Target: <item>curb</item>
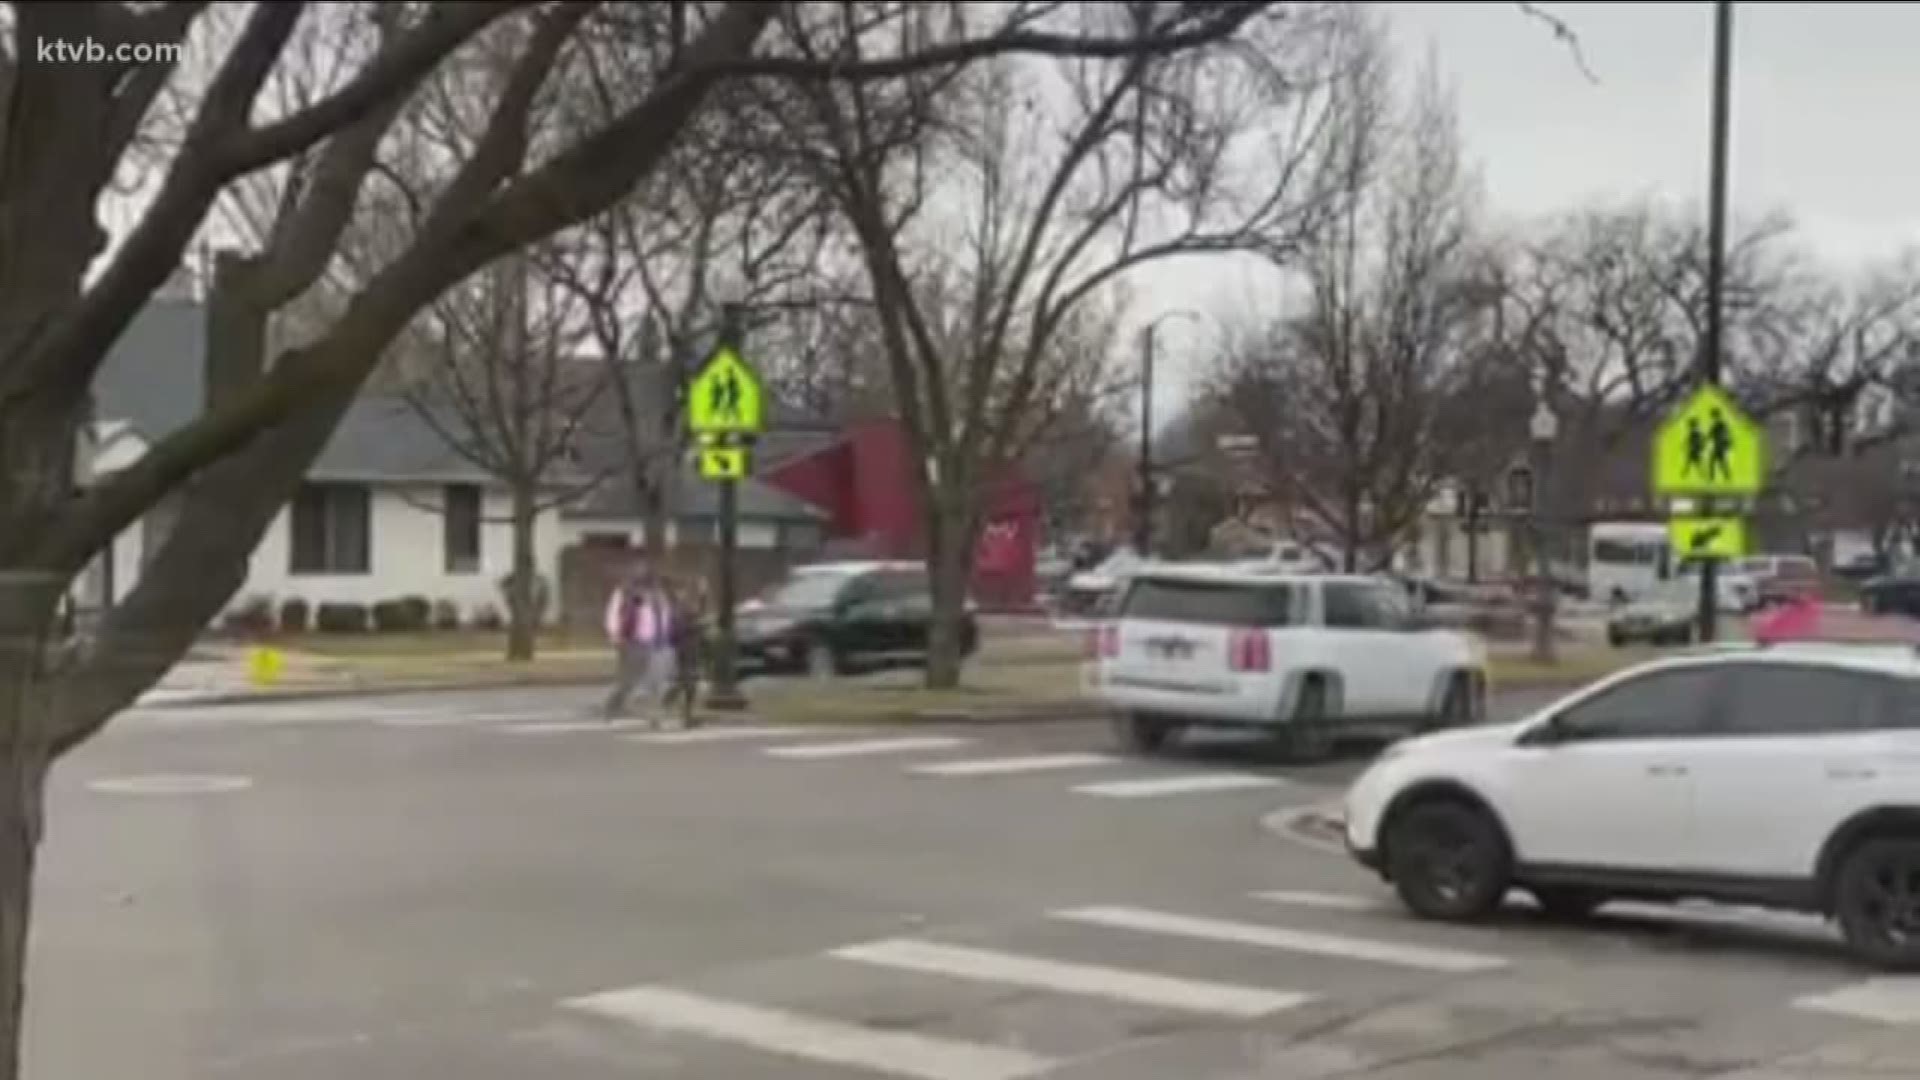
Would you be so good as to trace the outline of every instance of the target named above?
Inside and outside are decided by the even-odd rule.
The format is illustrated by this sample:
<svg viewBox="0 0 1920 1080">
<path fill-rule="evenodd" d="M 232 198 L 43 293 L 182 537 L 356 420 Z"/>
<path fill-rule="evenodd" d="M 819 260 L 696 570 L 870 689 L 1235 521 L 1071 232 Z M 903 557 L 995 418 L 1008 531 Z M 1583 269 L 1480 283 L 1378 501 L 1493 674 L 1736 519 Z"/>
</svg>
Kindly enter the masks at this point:
<svg viewBox="0 0 1920 1080">
<path fill-rule="evenodd" d="M 1259 819 L 1261 829 L 1279 838 L 1317 852 L 1346 859 L 1348 855 L 1342 833 L 1343 811 L 1339 803 L 1330 802 L 1302 807 L 1290 807 L 1268 813 Z"/>
<path fill-rule="evenodd" d="M 449 680 L 427 682 L 387 684 L 366 684 L 258 690 L 218 691 L 133 704 L 130 708 L 157 711 L 198 707 L 381 696 L 420 693 L 602 685 L 608 682 L 607 675 L 556 675 L 547 677 L 525 676 L 515 679 Z"/>
<path fill-rule="evenodd" d="M 606 677 L 553 677 L 498 681 L 450 681 L 396 685 L 320 687 L 299 689 L 211 692 L 205 695 L 170 698 L 133 706 L 144 711 L 166 711 L 256 703 L 278 703 L 443 692 L 474 691 L 552 687 L 604 686 Z M 1096 702 L 1063 701 L 1030 708 L 973 712 L 963 709 L 906 710 L 858 718 L 854 720 L 804 719 L 781 720 L 778 716 L 761 717 L 763 722 L 805 726 L 816 723 L 865 723 L 876 724 L 951 723 L 1005 725 L 1063 722 L 1102 718 L 1104 713 Z M 755 717 L 750 700 L 747 709 L 708 716 Z"/>
</svg>

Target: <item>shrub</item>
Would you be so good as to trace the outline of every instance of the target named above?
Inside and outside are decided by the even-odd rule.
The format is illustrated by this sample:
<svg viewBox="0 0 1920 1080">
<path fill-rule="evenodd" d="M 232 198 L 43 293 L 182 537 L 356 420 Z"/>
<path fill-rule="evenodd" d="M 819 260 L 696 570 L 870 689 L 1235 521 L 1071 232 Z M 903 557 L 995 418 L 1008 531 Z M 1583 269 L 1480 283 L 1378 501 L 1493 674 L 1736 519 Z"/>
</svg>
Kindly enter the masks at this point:
<svg viewBox="0 0 1920 1080">
<path fill-rule="evenodd" d="M 475 608 L 472 624 L 475 628 L 485 631 L 497 631 L 503 628 L 504 622 L 499 608 L 491 604 L 481 604 Z"/>
<path fill-rule="evenodd" d="M 446 631 L 458 630 L 461 625 L 460 611 L 457 604 L 448 600 L 434 601 L 432 608 L 432 621 L 435 629 Z"/>
<path fill-rule="evenodd" d="M 422 596 L 409 596 L 379 601 L 372 606 L 372 620 L 375 631 L 383 632 L 420 632 L 429 628 L 432 614 L 432 603 Z"/>
<path fill-rule="evenodd" d="M 248 597 L 226 615 L 224 622 L 225 629 L 235 634 L 256 635 L 270 633 L 275 627 L 273 602 L 270 597 L 256 595 Z"/>
<path fill-rule="evenodd" d="M 315 626 L 322 633 L 360 633 L 367 630 L 369 613 L 367 605 L 358 603 L 322 602 L 315 611 Z"/>
<path fill-rule="evenodd" d="M 290 634 L 304 634 L 312 629 L 312 606 L 304 599 L 296 597 L 283 601 L 279 610 L 278 623 L 280 632 Z"/>
<path fill-rule="evenodd" d="M 403 630 L 404 612 L 398 600 L 380 600 L 371 605 L 371 618 L 373 630 L 383 633 Z"/>
<path fill-rule="evenodd" d="M 428 629 L 432 626 L 433 608 L 432 602 L 423 595 L 408 595 L 399 600 L 402 615 L 403 629 L 409 632 L 420 632 Z"/>
</svg>

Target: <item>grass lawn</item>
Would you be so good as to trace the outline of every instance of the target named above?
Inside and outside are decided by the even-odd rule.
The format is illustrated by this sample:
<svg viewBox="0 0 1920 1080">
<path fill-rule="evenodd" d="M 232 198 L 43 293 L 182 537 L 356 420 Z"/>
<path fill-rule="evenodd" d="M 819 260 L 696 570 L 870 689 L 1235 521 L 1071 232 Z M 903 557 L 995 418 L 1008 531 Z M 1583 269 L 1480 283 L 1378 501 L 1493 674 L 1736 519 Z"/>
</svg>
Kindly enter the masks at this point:
<svg viewBox="0 0 1920 1080">
<path fill-rule="evenodd" d="M 816 681 L 796 679 L 748 679 L 742 686 L 754 716 L 773 722 L 808 723 L 864 722 L 938 718 L 941 713 L 972 716 L 1072 708 L 1083 703 L 1078 662 L 1037 663 L 977 665 L 966 668 L 961 686 L 948 690 L 928 690 L 918 670 L 902 670 L 846 679 Z"/>
<path fill-rule="evenodd" d="M 504 658 L 506 646 L 506 633 L 464 630 L 410 633 L 310 634 L 281 636 L 261 643 L 316 657 L 349 660 L 396 660 L 410 658 Z M 1080 637 L 1068 634 L 1031 634 L 985 637 L 977 661 L 987 663 L 1059 663 L 1079 660 L 1083 647 Z M 610 655 L 607 643 L 597 634 L 548 632 L 539 636 L 536 654 L 597 652 Z"/>
<path fill-rule="evenodd" d="M 277 636 L 260 642 L 288 651 L 319 657 L 347 659 L 388 659 L 481 656 L 499 659 L 505 656 L 507 636 L 504 631 L 459 630 L 398 633 L 323 634 L 319 633 Z M 591 635 L 550 632 L 539 635 L 536 652 L 576 652 L 588 649 L 606 651 L 605 641 Z"/>
</svg>

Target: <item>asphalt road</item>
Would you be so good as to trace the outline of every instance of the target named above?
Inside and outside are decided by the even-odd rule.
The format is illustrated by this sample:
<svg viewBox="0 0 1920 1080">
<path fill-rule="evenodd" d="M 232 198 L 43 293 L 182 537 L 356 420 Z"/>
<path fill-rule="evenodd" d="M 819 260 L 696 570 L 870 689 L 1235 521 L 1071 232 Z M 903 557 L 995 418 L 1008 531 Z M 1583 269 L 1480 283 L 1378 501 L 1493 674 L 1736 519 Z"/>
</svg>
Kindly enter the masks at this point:
<svg viewBox="0 0 1920 1080">
<path fill-rule="evenodd" d="M 1577 929 L 1538 925 L 1521 910 L 1487 928 L 1418 925 L 1346 860 L 1280 841 L 1258 827 L 1264 813 L 1331 797 L 1357 762 L 1293 771 L 1241 746 L 1210 745 L 1154 761 L 1114 759 L 1098 724 L 647 736 L 578 722 L 583 696 L 518 692 L 130 716 L 58 772 L 41 887 L 29 1009 L 29 1075 L 40 1078 L 462 1080 L 859 1080 L 1204 1080 L 1343 1077 L 1497 1080 L 1856 1080 L 1920 1074 L 1920 982 L 1868 979 L 1816 924 L 1739 912 L 1618 914 Z"/>
</svg>

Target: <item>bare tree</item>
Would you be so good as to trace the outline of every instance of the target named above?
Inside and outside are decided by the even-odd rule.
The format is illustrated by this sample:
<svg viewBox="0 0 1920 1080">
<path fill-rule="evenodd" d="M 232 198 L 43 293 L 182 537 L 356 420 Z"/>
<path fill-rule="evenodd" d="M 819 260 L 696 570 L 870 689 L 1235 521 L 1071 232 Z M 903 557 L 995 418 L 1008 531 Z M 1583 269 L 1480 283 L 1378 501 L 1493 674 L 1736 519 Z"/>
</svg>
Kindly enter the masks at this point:
<svg viewBox="0 0 1920 1080">
<path fill-rule="evenodd" d="M 1317 93 L 1341 58 L 1347 24 L 1338 11 L 1292 5 L 1266 19 L 1250 20 L 1247 49 L 1172 49 L 1111 64 L 1000 62 L 890 83 L 886 92 L 809 84 L 802 121 L 815 173 L 856 237 L 872 294 L 894 400 L 914 453 L 935 609 L 927 682 L 950 687 L 959 676 L 958 624 L 988 492 L 1039 436 L 1044 407 L 1074 375 L 1051 344 L 1076 310 L 1143 264 L 1184 254 L 1242 250 L 1285 251 L 1317 224 L 1326 199 L 1318 169 L 1327 117 Z M 1172 38 L 1203 8 L 1134 3 L 1087 7 L 1075 32 Z M 976 11 L 963 7 L 900 22 L 887 30 L 896 48 L 932 48 L 927 42 L 966 33 Z M 852 24 L 859 11 L 844 11 L 839 60 L 855 62 L 880 36 Z M 828 59 L 807 26 L 788 26 L 803 54 Z M 1236 170 L 1257 155 L 1257 186 Z"/>
<path fill-rule="evenodd" d="M 403 394 L 410 407 L 458 455 L 504 485 L 510 498 L 511 568 L 503 583 L 508 612 L 507 660 L 532 660 L 542 615 L 555 590 L 552 583 L 543 584 L 536 560 L 535 530 L 540 513 L 574 499 L 599 478 L 584 475 L 576 466 L 581 426 L 609 384 L 605 367 L 581 358 L 582 320 L 577 299 L 531 270 L 533 254 L 515 254 L 446 292 L 426 310 L 423 338 L 432 353 Z"/>
<path fill-rule="evenodd" d="M 1501 291 L 1502 347 L 1543 388 L 1562 423 L 1563 441 L 1582 450 L 1581 459 L 1556 470 L 1556 481 L 1571 500 L 1597 483 L 1603 464 L 1675 404 L 1696 379 L 1706 323 L 1705 228 L 1674 209 L 1644 204 L 1583 210 L 1547 223 L 1526 243 L 1516 244 L 1495 280 Z M 1782 344 L 1780 304 L 1799 272 L 1786 220 L 1770 218 L 1739 224 L 1731 239 L 1727 257 L 1725 340 L 1729 381 L 1739 387 L 1747 371 L 1773 369 Z"/>
<path fill-rule="evenodd" d="M 1800 455 L 1839 456 L 1911 433 L 1904 411 L 1891 406 L 1915 401 L 1920 371 L 1920 252 L 1909 253 L 1846 278 L 1821 267 L 1810 267 L 1774 300 L 1775 349 L 1743 365 L 1739 378 L 1766 414 L 1794 417 L 1800 452 L 1780 456 L 1779 466 L 1790 466 Z"/>
<path fill-rule="evenodd" d="M 1397 544 L 1453 474 L 1457 449 L 1444 440 L 1448 404 L 1466 384 L 1492 307 L 1474 231 L 1476 191 L 1461 154 L 1451 102 L 1430 73 L 1407 109 L 1395 113 L 1384 73 L 1362 70 L 1349 83 L 1356 129 L 1348 173 L 1351 191 L 1336 226 L 1310 245 L 1304 263 L 1304 312 L 1243 332 L 1228 362 L 1224 391 L 1269 470 L 1286 474 L 1281 488 L 1309 525 L 1331 540 L 1347 570 L 1385 566 Z"/>
<path fill-rule="evenodd" d="M 287 58 L 290 40 L 318 6 L 288 0 L 251 6 L 229 36 L 218 34 L 203 2 L 131 5 L 105 2 L 11 5 L 0 54 L 0 449 L 0 857 L 0 1080 L 17 1077 L 30 905 L 47 770 L 165 672 L 242 583 L 251 552 L 395 337 L 439 294 L 498 258 L 606 211 L 662 162 L 720 84 L 745 77 L 878 82 L 1008 52 L 1125 57 L 1230 37 L 1268 5 L 1205 6 L 1164 37 L 1065 33 L 1025 18 L 920 52 L 889 51 L 860 62 L 825 64 L 787 49 L 767 28 L 791 6 L 748 1 L 662 5 L 479 3 L 375 6 L 367 24 L 387 26 L 360 63 L 308 105 L 276 113 L 261 91 Z M 280 201 L 263 240 L 218 261 L 208 307 L 207 399 L 200 417 L 156 442 L 138 462 L 76 487 L 76 444 L 96 371 L 144 304 L 181 264 L 224 192 L 243 177 L 295 160 L 311 164 Z M 429 73 L 446 70 L 478 34 L 508 32 L 516 48 L 503 77 L 473 86 L 487 118 L 469 156 L 450 162 L 411 235 L 345 297 L 337 316 L 269 350 L 268 319 L 325 274 L 397 116 Z M 159 501 L 178 494 L 182 509 L 136 586 L 85 642 L 57 640 L 58 613 L 77 573 Z M 567 77 L 576 38 L 595 48 L 613 44 L 649 75 L 603 124 L 550 140 L 534 139 L 528 122 L 549 79 Z M 162 90 L 210 72 L 133 222 L 110 248 L 100 209 L 150 131 Z M 170 46 L 211 36 L 219 43 L 204 68 L 176 64 L 164 48 L 142 63 L 65 63 L 38 55 L 41 39 Z"/>
<path fill-rule="evenodd" d="M 571 234 L 567 247 L 540 261 L 540 270 L 580 300 L 592 343 L 606 364 L 613 430 L 595 432 L 618 442 L 645 526 L 646 548 L 655 558 L 664 553 L 670 487 L 678 475 L 686 435 L 680 391 L 717 336 L 725 306 L 739 311 L 758 348 L 779 356 L 790 314 L 817 302 L 814 271 L 827 240 L 822 203 L 771 153 L 772 133 L 754 130 L 766 115 L 749 109 L 715 110 L 716 121 L 692 132 L 653 176 L 619 205 Z M 614 107 L 619 97 L 613 65 L 594 64 L 586 101 L 576 106 L 591 113 Z"/>
</svg>

